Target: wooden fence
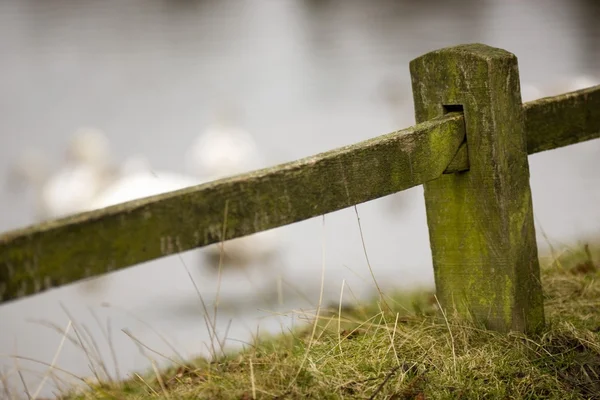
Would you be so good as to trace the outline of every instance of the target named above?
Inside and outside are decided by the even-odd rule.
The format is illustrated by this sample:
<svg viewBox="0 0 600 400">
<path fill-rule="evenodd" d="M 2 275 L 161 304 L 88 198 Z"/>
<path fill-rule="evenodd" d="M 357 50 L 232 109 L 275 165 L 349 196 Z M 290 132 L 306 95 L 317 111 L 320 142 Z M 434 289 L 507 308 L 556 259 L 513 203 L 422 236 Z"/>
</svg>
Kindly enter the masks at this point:
<svg viewBox="0 0 600 400">
<path fill-rule="evenodd" d="M 36 225 L 0 235 L 0 301 L 12 300 L 82 279 L 176 253 L 282 226 L 338 210 L 423 184 L 437 291 L 442 306 L 473 317 L 495 330 L 533 331 L 543 327 L 544 316 L 534 229 L 527 155 L 600 137 L 600 86 L 522 104 L 517 59 L 510 52 L 480 44 L 469 44 L 438 50 L 415 59 L 410 64 L 417 125 L 359 143 L 282 165 Z"/>
</svg>

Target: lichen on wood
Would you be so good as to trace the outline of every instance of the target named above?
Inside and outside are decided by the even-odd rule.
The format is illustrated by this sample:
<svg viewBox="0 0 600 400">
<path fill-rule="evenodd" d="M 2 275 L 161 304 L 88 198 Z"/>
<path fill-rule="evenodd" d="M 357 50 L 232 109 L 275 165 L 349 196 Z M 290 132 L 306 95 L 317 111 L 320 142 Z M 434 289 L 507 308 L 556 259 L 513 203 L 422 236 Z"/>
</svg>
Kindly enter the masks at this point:
<svg viewBox="0 0 600 400">
<path fill-rule="evenodd" d="M 600 85 L 572 92 L 544 98 L 523 104 L 527 142 L 527 151 L 529 155 L 570 145 L 594 139 L 600 138 Z M 467 148 L 466 142 L 459 150 L 456 156 L 444 173 L 451 173 L 465 171 L 469 168 Z"/>
<path fill-rule="evenodd" d="M 464 139 L 463 119 L 460 114 L 441 116 L 437 120 L 290 163 L 103 209 L 37 225 L 0 236 L 0 300 L 6 301 L 107 272 L 179 252 L 219 242 L 224 230 L 228 240 L 321 215 L 416 186 L 441 175 L 453 158 Z M 227 227 L 223 229 L 227 208 Z"/>
<path fill-rule="evenodd" d="M 506 51 L 479 44 L 473 44 L 448 48 L 432 52 L 413 60 L 410 64 L 417 123 L 444 116 L 446 106 L 452 108 L 462 106 L 464 112 L 469 170 L 443 176 L 424 185 L 427 216 L 437 292 L 442 306 L 478 320 L 491 329 L 502 331 L 514 330 L 529 331 L 539 329 L 544 323 L 542 294 L 539 278 L 539 266 L 533 219 L 525 130 L 519 86 L 519 77 L 516 57 Z"/>
<path fill-rule="evenodd" d="M 600 85 L 568 93 L 544 98 L 530 102 L 524 104 L 525 123 L 526 125 L 528 154 L 533 154 L 538 152 L 557 148 L 593 139 L 600 137 Z"/>
</svg>

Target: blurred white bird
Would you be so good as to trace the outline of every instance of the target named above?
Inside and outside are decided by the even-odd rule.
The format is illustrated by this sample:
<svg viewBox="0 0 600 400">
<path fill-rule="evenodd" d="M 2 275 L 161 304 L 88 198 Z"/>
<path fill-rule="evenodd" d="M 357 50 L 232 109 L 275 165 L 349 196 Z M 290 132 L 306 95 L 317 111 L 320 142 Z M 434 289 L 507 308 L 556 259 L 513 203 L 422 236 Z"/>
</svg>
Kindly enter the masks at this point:
<svg viewBox="0 0 600 400">
<path fill-rule="evenodd" d="M 13 164 L 7 176 L 7 183 L 9 188 L 14 189 L 21 189 L 25 184 L 29 184 L 37 188 L 41 188 L 50 175 L 51 165 L 45 153 L 38 149 L 29 148 L 25 150 L 17 160 Z"/>
<path fill-rule="evenodd" d="M 45 207 L 44 214 L 49 218 L 57 218 L 85 211 L 88 205 L 115 177 L 116 172 L 110 161 L 110 146 L 107 138 L 101 131 L 89 128 L 77 130 L 68 147 L 66 156 L 67 160 L 66 165 L 49 179 L 44 185 L 42 192 L 43 206 Z"/>
<path fill-rule="evenodd" d="M 152 170 L 150 164 L 146 158 L 138 155 L 129 158 L 119 170 L 119 177 L 97 194 L 97 196 L 85 207 L 87 211 L 95 210 L 130 201 L 173 191 L 196 185 L 202 183 L 200 179 L 170 172 L 160 171 L 156 172 Z"/>
<path fill-rule="evenodd" d="M 49 163 L 43 152 L 28 150 L 15 165 L 11 174 L 11 181 L 27 181 L 33 185 L 36 191 L 37 203 L 36 217 L 40 220 L 58 218 L 84 211 L 93 198 L 115 177 L 115 171 L 110 162 L 110 148 L 108 140 L 102 131 L 91 128 L 82 128 L 77 130 L 71 139 L 66 152 L 64 165 L 55 173 L 50 172 Z"/>
<path fill-rule="evenodd" d="M 264 167 L 264 160 L 252 136 L 245 130 L 234 124 L 234 114 L 230 111 L 223 111 L 218 114 L 215 123 L 209 126 L 202 135 L 197 138 L 189 149 L 185 156 L 186 167 L 190 173 L 204 178 L 208 180 L 214 180 Z"/>
</svg>

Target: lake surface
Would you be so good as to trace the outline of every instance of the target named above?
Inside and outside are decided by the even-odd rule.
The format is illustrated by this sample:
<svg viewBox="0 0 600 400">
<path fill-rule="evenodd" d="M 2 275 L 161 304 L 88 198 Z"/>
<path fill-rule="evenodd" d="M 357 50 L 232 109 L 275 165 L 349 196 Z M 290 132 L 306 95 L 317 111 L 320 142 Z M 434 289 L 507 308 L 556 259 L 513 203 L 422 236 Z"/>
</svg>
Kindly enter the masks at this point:
<svg viewBox="0 0 600 400">
<path fill-rule="evenodd" d="M 600 79 L 600 8 L 594 0 L 564 2 L 556 0 L 520 1 L 405 1 L 182 1 L 41 1 L 7 0 L 0 3 L 0 176 L 4 177 L 19 154 L 29 147 L 41 148 L 58 163 L 70 135 L 82 125 L 104 129 L 112 143 L 117 161 L 135 153 L 147 156 L 155 169 L 182 172 L 185 149 L 213 121 L 215 112 L 222 104 L 232 104 L 243 110 L 242 125 L 253 134 L 272 165 L 346 145 L 414 124 L 408 64 L 410 60 L 436 48 L 477 41 L 506 49 L 518 55 L 522 83 L 535 84 L 549 95 L 558 94 L 574 76 L 587 75 Z M 201 266 L 198 252 L 189 252 L 116 272 L 91 283 L 73 285 L 0 307 L 0 371 L 8 380 L 13 394 L 24 392 L 15 369 L 20 368 L 32 393 L 47 368 L 40 363 L 9 357 L 12 353 L 51 364 L 62 337 L 48 322 L 63 330 L 72 319 L 81 335 L 93 337 L 109 373 L 122 376 L 150 365 L 149 357 L 163 363 L 164 357 L 138 346 L 135 339 L 159 353 L 173 357 L 175 350 L 185 357 L 208 353 L 211 347 L 203 308 L 184 263 L 212 313 L 218 279 Z M 283 242 L 279 272 L 282 280 L 264 278 L 257 267 L 244 274 L 229 271 L 223 280 L 216 328 L 232 348 L 249 341 L 256 332 L 276 332 L 301 322 L 303 313 L 312 314 L 320 296 L 321 268 L 325 267 L 324 302 L 338 301 L 343 281 L 346 302 L 371 297 L 374 287 L 366 262 L 355 210 L 351 208 L 280 229 Z M 543 232 L 556 247 L 600 233 L 600 140 L 530 156 L 532 190 L 539 246 L 543 251 L 548 245 Z M 421 187 L 357 206 L 370 265 L 384 290 L 432 285 L 433 277 Z M 34 223 L 32 194 L 0 191 L 0 232 Z M 86 353 L 66 342 L 55 365 L 78 376 L 92 376 Z M 49 395 L 63 381 L 77 381 L 62 372 L 57 372 L 58 381 L 49 380 L 42 393 Z M 115 364 L 109 347 L 117 353 Z"/>
</svg>

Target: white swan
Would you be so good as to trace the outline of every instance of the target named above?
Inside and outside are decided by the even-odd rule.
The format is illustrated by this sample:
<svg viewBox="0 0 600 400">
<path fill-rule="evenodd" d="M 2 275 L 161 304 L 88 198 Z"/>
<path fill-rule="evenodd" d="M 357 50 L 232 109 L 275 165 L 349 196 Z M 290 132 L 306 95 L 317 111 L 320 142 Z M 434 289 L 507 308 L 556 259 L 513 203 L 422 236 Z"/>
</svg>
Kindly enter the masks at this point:
<svg viewBox="0 0 600 400">
<path fill-rule="evenodd" d="M 31 150 L 27 151 L 16 164 L 12 172 L 12 180 L 28 181 L 35 187 L 37 200 L 36 219 L 43 220 L 63 217 L 83 211 L 93 199 L 114 177 L 115 172 L 110 163 L 110 148 L 108 140 L 101 130 L 90 128 L 81 128 L 72 136 L 65 155 L 66 162 L 59 170 L 51 174 L 48 161 L 42 152 Z"/>
<path fill-rule="evenodd" d="M 138 155 L 128 159 L 119 170 L 120 177 L 116 179 L 96 196 L 86 207 L 86 211 L 95 210 L 130 201 L 181 189 L 200 184 L 201 180 L 196 178 L 169 172 L 160 171 L 156 172 L 151 169 L 150 164 L 146 158 Z"/>
<path fill-rule="evenodd" d="M 88 128 L 78 130 L 72 138 L 66 153 L 67 163 L 59 172 L 55 174 L 46 182 L 42 191 L 43 203 L 47 218 L 57 218 L 85 211 L 88 205 L 98 194 L 105 187 L 115 178 L 115 171 L 110 162 L 110 146 L 107 138 L 100 130 Z"/>
<path fill-rule="evenodd" d="M 233 124 L 232 119 L 227 113 L 221 113 L 214 124 L 210 125 L 194 142 L 184 157 L 188 171 L 195 175 L 200 176 L 208 180 L 214 180 L 257 169 L 264 166 L 264 161 L 252 136 L 245 130 Z"/>
</svg>

